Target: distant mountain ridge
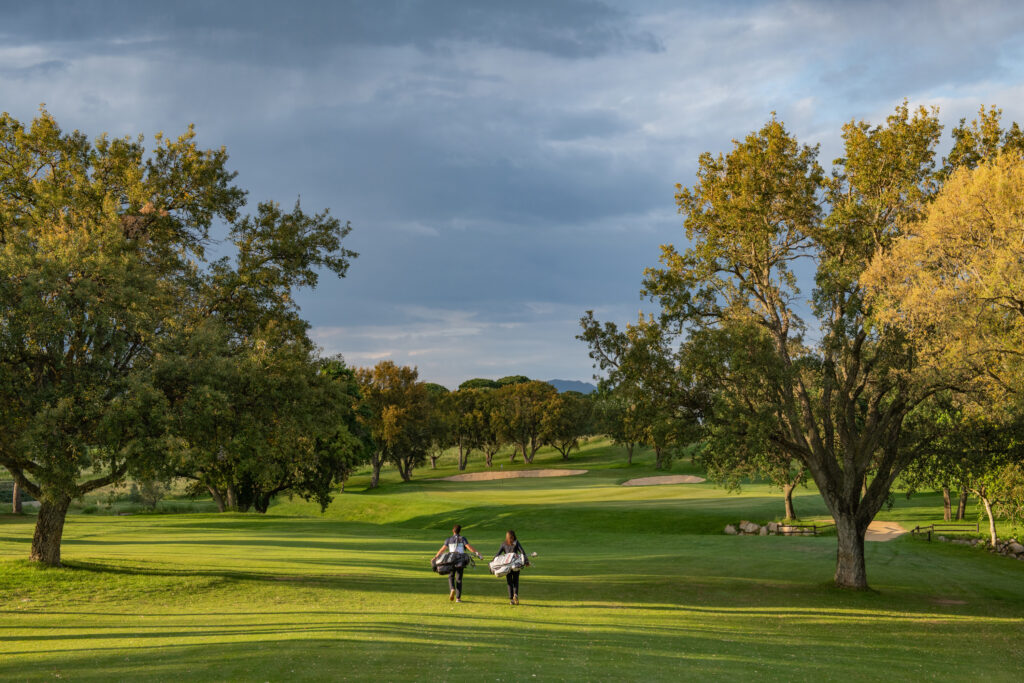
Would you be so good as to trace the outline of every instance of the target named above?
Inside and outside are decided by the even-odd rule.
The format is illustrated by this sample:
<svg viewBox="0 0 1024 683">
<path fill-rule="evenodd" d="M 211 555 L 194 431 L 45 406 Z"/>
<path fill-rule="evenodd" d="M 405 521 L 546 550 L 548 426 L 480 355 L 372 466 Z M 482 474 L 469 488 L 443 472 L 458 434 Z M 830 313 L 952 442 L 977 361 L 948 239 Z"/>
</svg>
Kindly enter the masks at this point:
<svg viewBox="0 0 1024 683">
<path fill-rule="evenodd" d="M 560 393 L 568 391 L 576 391 L 585 394 L 589 394 L 596 391 L 596 386 L 588 382 L 572 380 L 567 380 L 554 379 L 546 381 L 550 384 Z"/>
</svg>

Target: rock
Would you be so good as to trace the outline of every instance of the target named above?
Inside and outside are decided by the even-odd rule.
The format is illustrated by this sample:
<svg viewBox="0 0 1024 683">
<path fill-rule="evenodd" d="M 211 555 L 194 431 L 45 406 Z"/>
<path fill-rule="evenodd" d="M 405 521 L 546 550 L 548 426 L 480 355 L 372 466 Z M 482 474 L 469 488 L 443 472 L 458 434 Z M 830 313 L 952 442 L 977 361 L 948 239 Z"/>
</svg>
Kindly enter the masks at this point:
<svg viewBox="0 0 1024 683">
<path fill-rule="evenodd" d="M 1018 555 L 1024 553 L 1024 546 L 1012 539 L 1008 545 L 1008 548 L 1013 554 Z"/>
<path fill-rule="evenodd" d="M 745 533 L 750 534 L 758 534 L 760 530 L 760 526 L 758 524 L 747 521 L 742 521 L 740 525 L 740 529 Z"/>
<path fill-rule="evenodd" d="M 724 533 L 728 535 L 737 535 L 737 529 L 734 525 L 730 524 L 725 527 Z"/>
<path fill-rule="evenodd" d="M 767 526 L 762 526 L 759 531 L 759 535 L 762 536 L 766 536 L 770 533 Z"/>
<path fill-rule="evenodd" d="M 936 536 L 936 540 L 942 542 L 948 542 L 948 538 L 943 535 Z"/>
<path fill-rule="evenodd" d="M 779 524 L 775 522 L 769 522 L 766 527 L 768 529 L 768 533 L 773 534 L 777 534 L 779 531 Z"/>
</svg>

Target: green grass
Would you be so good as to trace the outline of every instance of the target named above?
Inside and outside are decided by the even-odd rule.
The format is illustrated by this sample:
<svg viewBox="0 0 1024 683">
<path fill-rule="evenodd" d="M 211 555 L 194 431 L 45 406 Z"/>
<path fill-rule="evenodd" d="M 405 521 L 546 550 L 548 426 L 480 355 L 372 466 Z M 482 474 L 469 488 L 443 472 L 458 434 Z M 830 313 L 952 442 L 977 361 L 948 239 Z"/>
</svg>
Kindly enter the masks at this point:
<svg viewBox="0 0 1024 683">
<path fill-rule="evenodd" d="M 267 516 L 227 514 L 73 515 L 67 523 L 63 553 L 68 569 L 42 570 L 25 562 L 33 517 L 0 516 L 0 679 L 145 680 L 524 680 L 664 680 L 745 677 L 787 679 L 1017 679 L 1024 664 L 1024 564 L 960 546 L 902 539 L 867 546 L 872 593 L 849 593 L 831 587 L 835 538 L 724 537 L 721 528 L 741 518 L 764 521 L 782 516 L 780 494 L 763 485 L 749 484 L 740 495 L 724 493 L 710 484 L 620 488 L 625 479 L 653 474 L 648 454 L 627 469 L 614 449 L 594 441 L 567 465 L 591 470 L 584 476 L 468 483 L 425 481 L 455 472 L 449 459 L 435 472 L 419 470 L 413 483 L 401 483 L 389 472 L 380 490 L 365 491 L 366 474 L 356 476 L 325 514 L 304 501 L 282 499 Z M 464 604 L 448 603 L 446 581 L 430 572 L 428 561 L 457 520 L 472 544 L 493 554 L 506 528 L 516 527 L 526 548 L 541 555 L 522 575 L 522 606 L 508 606 L 504 583 L 479 566 L 466 572 Z M 942 517 L 937 497 L 901 498 L 884 516 L 913 524 Z M 826 514 L 814 490 L 801 490 L 795 503 L 802 517 Z M 533 466 L 562 466 L 558 454 L 543 453 Z M 690 463 L 676 463 L 673 472 L 691 472 Z"/>
</svg>

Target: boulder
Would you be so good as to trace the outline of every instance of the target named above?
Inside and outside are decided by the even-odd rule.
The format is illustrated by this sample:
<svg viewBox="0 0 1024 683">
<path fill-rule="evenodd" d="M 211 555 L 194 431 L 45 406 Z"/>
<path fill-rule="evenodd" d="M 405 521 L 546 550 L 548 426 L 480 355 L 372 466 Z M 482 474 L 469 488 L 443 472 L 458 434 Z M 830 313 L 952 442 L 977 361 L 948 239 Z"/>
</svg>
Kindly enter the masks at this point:
<svg viewBox="0 0 1024 683">
<path fill-rule="evenodd" d="M 728 535 L 737 535 L 738 532 L 736 526 L 730 524 L 725 527 L 724 533 Z"/>
<path fill-rule="evenodd" d="M 760 536 L 766 536 L 770 533 L 767 526 L 762 526 L 758 532 Z"/>
<path fill-rule="evenodd" d="M 948 538 L 943 535 L 936 536 L 936 540 L 942 542 L 948 542 Z"/>
<path fill-rule="evenodd" d="M 742 521 L 740 525 L 740 529 L 747 534 L 758 534 L 760 530 L 760 526 L 758 524 L 747 521 Z"/>
<path fill-rule="evenodd" d="M 771 522 L 766 525 L 769 534 L 777 534 L 779 531 L 779 524 L 775 522 Z"/>
<path fill-rule="evenodd" d="M 1008 546 L 1009 551 L 1016 555 L 1024 553 L 1024 546 L 1012 539 Z"/>
</svg>

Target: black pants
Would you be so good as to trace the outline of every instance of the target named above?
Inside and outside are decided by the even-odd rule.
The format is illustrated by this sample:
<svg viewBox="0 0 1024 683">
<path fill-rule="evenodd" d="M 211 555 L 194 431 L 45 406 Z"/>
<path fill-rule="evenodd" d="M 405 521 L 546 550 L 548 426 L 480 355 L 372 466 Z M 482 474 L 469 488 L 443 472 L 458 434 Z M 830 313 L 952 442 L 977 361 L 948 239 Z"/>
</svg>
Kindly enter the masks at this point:
<svg viewBox="0 0 1024 683">
<path fill-rule="evenodd" d="M 460 568 L 458 569 L 453 569 L 448 575 L 449 584 L 450 590 L 456 590 L 456 598 L 461 598 L 464 568 Z"/>
<path fill-rule="evenodd" d="M 519 579 L 520 571 L 510 571 L 506 576 L 509 597 L 510 601 L 514 597 L 518 595 L 519 589 Z"/>
</svg>

